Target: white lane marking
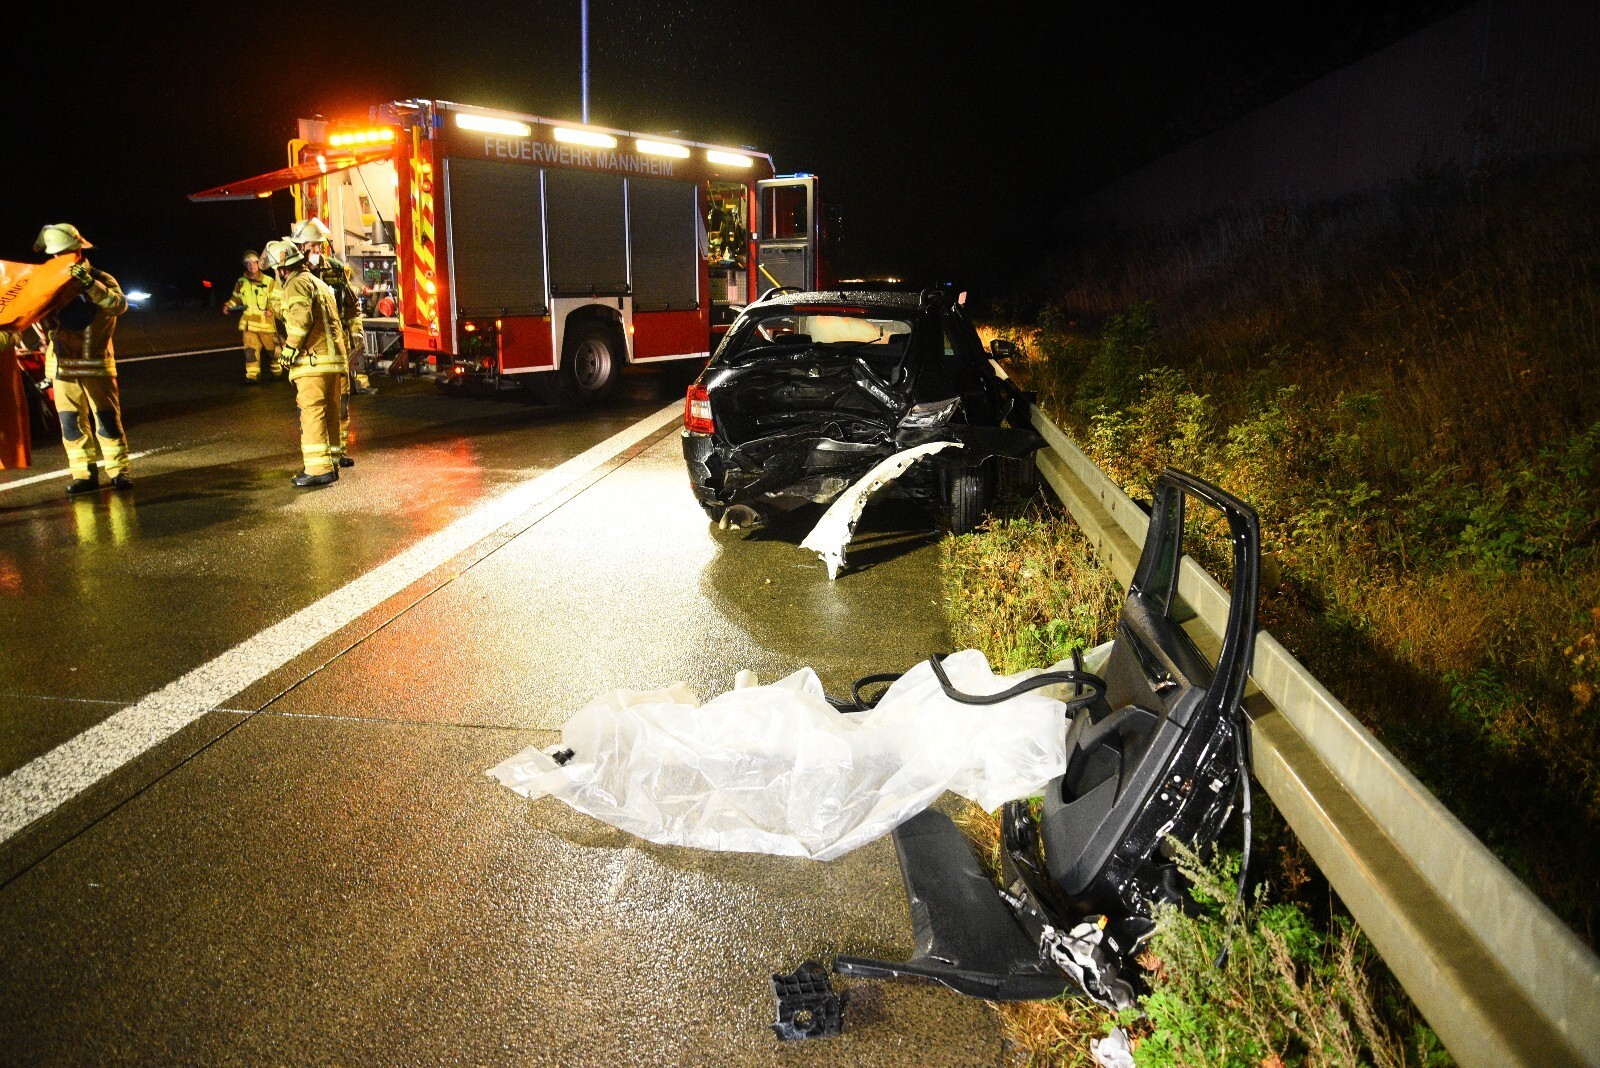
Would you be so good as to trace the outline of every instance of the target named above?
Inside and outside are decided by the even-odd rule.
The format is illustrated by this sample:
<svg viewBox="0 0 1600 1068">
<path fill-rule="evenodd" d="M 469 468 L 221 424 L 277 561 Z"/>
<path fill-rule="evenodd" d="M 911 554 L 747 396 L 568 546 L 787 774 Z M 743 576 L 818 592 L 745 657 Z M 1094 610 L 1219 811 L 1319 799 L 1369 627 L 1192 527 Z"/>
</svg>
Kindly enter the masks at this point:
<svg viewBox="0 0 1600 1068">
<path fill-rule="evenodd" d="M 229 698 L 516 518 L 645 439 L 681 419 L 682 405 L 674 402 L 554 468 L 489 501 L 315 603 L 268 628 L 0 779 L 0 843 L 215 708 Z"/>
<path fill-rule="evenodd" d="M 242 350 L 243 346 L 238 345 L 224 347 L 131 357 L 116 357 L 116 364 L 122 364 L 195 355 L 237 351 Z"/>
<path fill-rule="evenodd" d="M 0 493 L 25 486 L 66 476 L 70 476 L 70 469 L 55 470 L 0 484 Z M 165 450 L 155 449 L 130 453 L 128 457 L 129 462 L 158 453 Z M 98 468 L 102 468 L 106 465 L 102 459 L 95 462 Z"/>
</svg>

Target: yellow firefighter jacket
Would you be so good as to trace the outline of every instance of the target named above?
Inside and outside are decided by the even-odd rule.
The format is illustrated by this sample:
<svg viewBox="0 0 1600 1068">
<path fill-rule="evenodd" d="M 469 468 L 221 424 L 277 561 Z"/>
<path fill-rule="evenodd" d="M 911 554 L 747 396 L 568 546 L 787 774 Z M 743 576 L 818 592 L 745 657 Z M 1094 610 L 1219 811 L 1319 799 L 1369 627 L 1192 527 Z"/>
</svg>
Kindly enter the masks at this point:
<svg viewBox="0 0 1600 1068">
<path fill-rule="evenodd" d="M 51 378 L 115 377 L 114 347 L 112 341 L 117 318 L 127 310 L 127 301 L 114 276 L 89 266 L 93 281 L 87 286 L 75 283 L 68 288 L 76 294 L 64 305 L 40 322 L 47 336 L 46 357 L 46 375 Z"/>
<path fill-rule="evenodd" d="M 240 319 L 240 332 L 274 333 L 275 327 L 274 305 L 277 299 L 277 288 L 275 279 L 269 273 L 261 272 L 253 281 L 247 274 L 239 278 L 225 307 L 229 309 L 242 308 Z"/>
<path fill-rule="evenodd" d="M 332 290 L 309 270 L 301 269 L 283 284 L 280 299 L 286 346 L 298 350 L 289 372 L 290 381 L 314 374 L 345 373 L 347 350 L 336 298 Z"/>
</svg>

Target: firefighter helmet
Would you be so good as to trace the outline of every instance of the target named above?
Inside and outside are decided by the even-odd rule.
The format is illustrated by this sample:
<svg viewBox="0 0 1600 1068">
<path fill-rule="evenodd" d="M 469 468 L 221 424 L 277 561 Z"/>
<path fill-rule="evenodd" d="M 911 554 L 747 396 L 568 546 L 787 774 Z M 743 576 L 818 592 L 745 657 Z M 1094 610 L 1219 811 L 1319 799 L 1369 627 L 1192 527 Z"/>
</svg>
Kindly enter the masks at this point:
<svg viewBox="0 0 1600 1068">
<path fill-rule="evenodd" d="M 259 262 L 261 257 L 255 250 L 247 250 L 242 257 L 242 262 L 246 267 L 253 261 Z"/>
<path fill-rule="evenodd" d="M 298 245 L 328 242 L 331 238 L 331 232 L 328 228 L 320 219 L 313 217 L 297 222 L 292 229 L 289 240 Z"/>
<path fill-rule="evenodd" d="M 43 226 L 34 244 L 34 251 L 55 255 L 69 251 L 81 251 L 95 247 L 84 238 L 75 226 L 69 223 L 60 223 Z"/>
<path fill-rule="evenodd" d="M 262 265 L 269 269 L 292 266 L 302 261 L 304 257 L 299 248 L 288 238 L 269 242 L 265 247 L 261 259 Z"/>
</svg>

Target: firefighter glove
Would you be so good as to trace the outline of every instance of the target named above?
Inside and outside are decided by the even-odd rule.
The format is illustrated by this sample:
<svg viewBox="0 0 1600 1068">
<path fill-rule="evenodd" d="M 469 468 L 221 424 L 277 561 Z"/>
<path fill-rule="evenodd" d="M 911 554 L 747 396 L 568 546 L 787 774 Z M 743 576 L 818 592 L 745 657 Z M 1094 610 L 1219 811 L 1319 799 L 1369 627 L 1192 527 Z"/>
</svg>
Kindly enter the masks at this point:
<svg viewBox="0 0 1600 1068">
<path fill-rule="evenodd" d="M 71 277 L 86 287 L 93 283 L 94 279 L 87 266 L 82 261 L 69 266 L 68 271 Z"/>
<path fill-rule="evenodd" d="M 278 369 L 283 372 L 288 372 L 292 367 L 298 354 L 298 349 L 286 345 L 280 349 L 276 363 Z"/>
</svg>

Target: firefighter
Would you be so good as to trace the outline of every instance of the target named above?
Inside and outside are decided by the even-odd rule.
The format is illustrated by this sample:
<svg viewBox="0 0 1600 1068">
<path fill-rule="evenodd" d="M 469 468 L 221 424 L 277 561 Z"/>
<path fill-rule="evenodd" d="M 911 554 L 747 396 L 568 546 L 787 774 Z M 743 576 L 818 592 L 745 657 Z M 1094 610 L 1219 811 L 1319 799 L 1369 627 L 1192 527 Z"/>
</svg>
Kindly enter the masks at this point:
<svg viewBox="0 0 1600 1068">
<path fill-rule="evenodd" d="M 72 281 L 62 292 L 63 299 L 41 323 L 46 337 L 46 373 L 53 381 L 54 397 L 72 478 L 65 490 L 70 496 L 93 491 L 101 486 L 96 460 L 102 461 L 112 489 L 125 490 L 133 486 L 128 471 L 128 447 L 120 411 L 120 399 L 112 341 L 117 318 L 128 309 L 127 299 L 112 275 L 91 266 L 83 254 L 93 247 L 72 224 L 62 223 L 43 226 L 33 249 L 54 256 L 70 252 L 78 253 L 70 269 Z"/>
<path fill-rule="evenodd" d="M 292 479 L 297 487 L 325 486 L 337 481 L 340 452 L 339 412 L 347 360 L 336 297 L 331 289 L 309 270 L 303 253 L 287 240 L 270 242 L 263 253 L 263 265 L 275 272 L 280 291 L 279 305 L 284 327 L 284 342 L 278 353 L 277 365 L 296 386 L 300 421 L 303 470 Z"/>
<path fill-rule="evenodd" d="M 365 371 L 365 340 L 360 298 L 356 288 L 354 271 L 350 266 L 331 254 L 330 245 L 331 233 L 320 219 L 310 218 L 295 225 L 290 239 L 300 246 L 312 271 L 334 290 L 340 301 L 341 316 L 350 353 L 351 392 L 362 394 L 376 394 Z"/>
<path fill-rule="evenodd" d="M 340 324 L 345 336 L 346 351 L 351 354 L 340 398 L 340 440 L 339 467 L 354 467 L 350 435 L 350 397 L 355 386 L 354 379 L 359 370 L 359 356 L 355 353 L 362 326 L 358 305 L 351 284 L 351 272 L 348 266 L 329 252 L 328 243 L 332 234 L 319 219 L 313 217 L 295 224 L 288 239 L 297 246 L 305 257 L 307 268 L 334 291 L 340 314 Z M 365 387 L 362 392 L 376 392 Z"/>
<path fill-rule="evenodd" d="M 273 305 L 277 300 L 276 279 L 262 271 L 258 254 L 248 250 L 243 257 L 244 273 L 237 281 L 230 297 L 223 307 L 223 313 L 239 312 L 241 337 L 246 356 L 245 376 L 248 383 L 272 379 L 278 343 Z"/>
</svg>

